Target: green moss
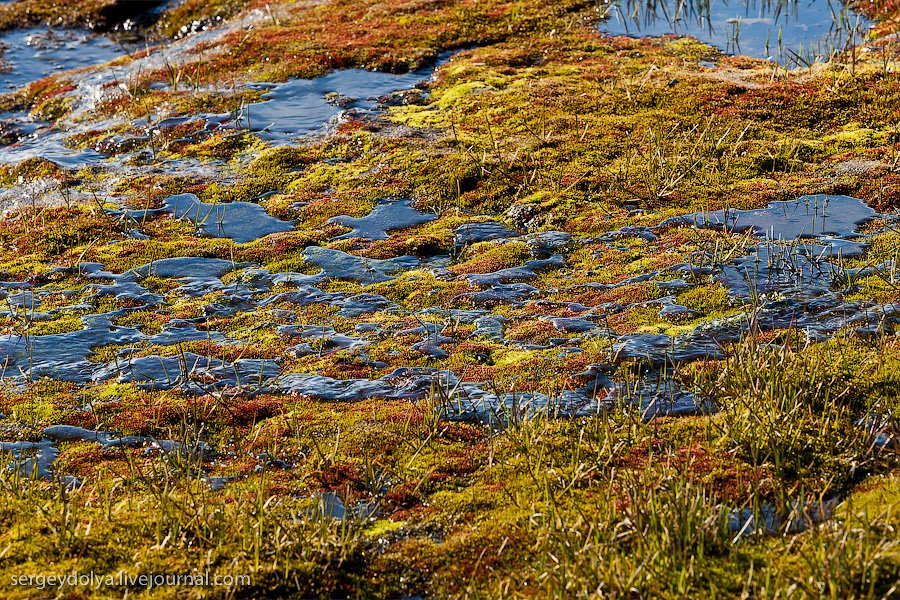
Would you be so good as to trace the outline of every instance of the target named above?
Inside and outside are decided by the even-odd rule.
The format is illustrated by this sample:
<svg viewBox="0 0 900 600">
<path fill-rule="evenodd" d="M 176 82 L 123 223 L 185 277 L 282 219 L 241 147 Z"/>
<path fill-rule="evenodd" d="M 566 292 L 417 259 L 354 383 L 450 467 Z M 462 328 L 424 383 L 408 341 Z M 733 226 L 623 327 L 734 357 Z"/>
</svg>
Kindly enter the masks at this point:
<svg viewBox="0 0 900 600">
<path fill-rule="evenodd" d="M 466 249 L 459 263 L 453 266 L 452 270 L 457 273 L 487 273 L 506 268 L 519 266 L 530 258 L 530 254 L 527 244 L 520 242 L 497 243 L 493 242 L 481 242 Z"/>
<path fill-rule="evenodd" d="M 856 194 L 886 210 L 896 198 L 894 173 L 833 175 L 836 164 L 862 158 L 894 164 L 897 81 L 867 53 L 851 66 L 835 62 L 799 74 L 773 69 L 770 63 L 726 56 L 690 38 L 633 39 L 598 35 L 593 3 L 337 0 L 326 3 L 190 1 L 168 10 L 161 23 L 167 36 L 257 7 L 213 49 L 203 42 L 181 63 L 129 78 L 128 90 L 89 112 L 70 113 L 73 85 L 61 74 L 0 98 L 0 107 L 29 111 L 79 131 L 67 143 L 81 148 L 144 132 L 132 119 L 237 111 L 264 93 L 242 85 L 357 66 L 402 72 L 430 61 L 442 50 L 466 47 L 438 70 L 434 81 L 382 114 L 353 115 L 327 134 L 275 149 L 244 131 L 209 134 L 199 121 L 161 131 L 121 172 L 115 160 L 73 173 L 49 161 L 31 160 L 0 168 L 4 188 L 49 179 L 87 199 L 87 204 L 17 209 L 0 223 L 0 271 L 43 292 L 41 311 L 94 302 L 43 321 L 0 320 L 5 332 L 39 335 L 79 330 L 84 313 L 114 313 L 113 324 L 153 335 L 173 319 L 195 319 L 198 329 L 224 333 L 229 343 L 201 340 L 170 346 L 128 343 L 129 356 L 200 354 L 226 360 L 275 358 L 284 372 L 347 379 L 383 377 L 405 390 L 425 371 L 395 371 L 400 367 L 449 369 L 466 383 L 450 390 L 437 377 L 423 397 L 330 402 L 254 389 L 211 388 L 204 394 L 151 390 L 109 379 L 81 387 L 42 379 L 0 389 L 4 440 L 39 440 L 44 427 L 62 423 L 174 441 L 205 441 L 217 453 L 203 464 L 188 455 L 83 442 L 59 444 L 58 473 L 82 477 L 85 486 L 64 492 L 58 482 L 21 480 L 14 469 L 0 469 L 0 581 L 45 567 L 109 574 L 125 571 L 251 573 L 251 581 L 221 593 L 244 597 L 590 597 L 769 597 L 790 589 L 812 596 L 882 595 L 897 581 L 893 447 L 876 448 L 862 424 L 871 413 L 898 414 L 898 343 L 893 336 L 809 344 L 797 328 L 754 333 L 747 342 L 722 346 L 727 359 L 664 367 L 685 389 L 715 402 L 717 414 L 650 418 L 634 406 L 607 407 L 603 388 L 583 415 L 554 419 L 555 401 L 599 382 L 591 374 L 610 365 L 615 332 L 687 333 L 704 322 L 739 311 L 721 284 L 698 277 L 675 300 L 702 315 L 676 324 L 661 320 L 655 301 L 671 293 L 649 280 L 616 285 L 634 276 L 741 255 L 753 240 L 726 233 L 674 227 L 656 231 L 653 242 L 637 236 L 605 237 L 625 226 L 655 227 L 666 217 L 725 206 L 751 208 L 817 191 Z M 314 284 L 324 292 L 381 294 L 398 307 L 345 318 L 334 305 L 265 298 L 297 287 L 252 288 L 239 268 L 221 279 L 252 298 L 232 305 L 228 292 L 186 297 L 175 278 L 147 277 L 138 282 L 167 301 L 153 307 L 78 292 L 90 279 L 52 269 L 92 260 L 117 273 L 167 257 L 198 256 L 253 263 L 273 272 L 313 272 L 301 255 L 312 243 L 375 259 L 421 255 L 423 266 L 373 286 L 332 279 Z M 476 334 L 473 309 L 467 275 L 520 266 L 536 253 L 524 238 L 454 247 L 456 227 L 495 220 L 524 233 L 563 230 L 575 236 L 563 265 L 528 281 L 541 291 L 526 302 L 481 307 L 507 319 L 503 341 Z M 207 202 L 263 201 L 269 213 L 295 222 L 295 230 L 244 244 L 198 236 L 192 224 L 160 214 L 138 224 L 149 240 L 125 238 L 126 227 L 104 212 L 118 207 L 153 208 L 174 193 L 195 193 Z M 347 230 L 327 222 L 337 215 L 365 216 L 384 198 L 406 198 L 438 218 L 379 240 L 330 240 Z M 498 414 L 495 428 L 445 419 L 455 396 L 476 387 L 509 400 L 516 391 L 550 396 L 547 415 Z M 770 506 L 780 515 L 834 496 L 847 500 L 831 519 L 805 532 L 784 529 L 769 537 L 725 526 L 732 511 Z M 349 351 L 311 340 L 312 354 L 287 353 L 298 340 L 277 331 L 280 325 L 326 325 L 368 343 Z M 853 281 L 844 299 L 869 304 L 898 300 L 890 272 Z M 845 261 L 850 268 L 897 260 L 897 235 L 878 231 L 866 256 Z M 416 350 L 423 319 L 439 325 L 448 357 L 440 360 Z M 338 493 L 349 512 L 343 521 L 311 517 L 322 492 Z M 584 334 L 560 333 L 549 318 L 582 316 L 602 327 Z M 123 344 L 95 347 L 90 361 L 123 361 Z M 169 175 L 166 161 L 186 159 L 200 167 L 190 176 Z M 632 383 L 648 365 L 621 364 L 612 377 Z M 207 475 L 232 477 L 222 490 L 209 490 Z M 357 505 L 378 506 L 375 517 L 353 516 Z M 711 57 L 721 64 L 714 72 L 697 63 Z M 105 116 L 125 123 L 102 129 Z"/>
<path fill-rule="evenodd" d="M 715 283 L 696 286 L 684 292 L 680 293 L 677 297 L 677 303 L 708 316 L 718 315 L 727 310 L 731 304 L 727 289 L 720 284 Z"/>
</svg>

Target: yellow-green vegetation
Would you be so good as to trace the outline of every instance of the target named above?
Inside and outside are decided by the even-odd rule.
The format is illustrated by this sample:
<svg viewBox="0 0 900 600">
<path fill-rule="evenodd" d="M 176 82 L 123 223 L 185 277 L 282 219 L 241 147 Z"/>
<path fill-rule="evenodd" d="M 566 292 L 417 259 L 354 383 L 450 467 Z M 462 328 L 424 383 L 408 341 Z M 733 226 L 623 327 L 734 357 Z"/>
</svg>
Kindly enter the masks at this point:
<svg viewBox="0 0 900 600">
<path fill-rule="evenodd" d="M 888 0 L 860 8 L 879 20 L 870 40 L 803 69 L 729 54 L 686 37 L 617 37 L 600 34 L 595 3 L 480 0 L 185 1 L 166 9 L 148 31 L 162 43 L 106 66 L 53 75 L 0 97 L 0 107 L 44 119 L 69 148 L 104 155 L 85 167 L 35 157 L 0 166 L 0 444 L 0 598 L 83 597 L 490 598 L 883 598 L 900 590 L 898 419 L 900 415 L 900 282 L 896 209 L 900 208 L 900 57 L 893 37 L 899 7 Z M 880 213 L 850 232 L 784 246 L 786 278 L 801 282 L 742 293 L 730 268 L 758 248 L 760 236 L 728 227 L 691 227 L 666 219 L 727 209 L 758 209 L 811 193 L 855 196 Z M 271 83 L 359 67 L 401 73 L 435 63 L 434 79 L 361 108 L 336 93 L 327 99 L 351 106 L 333 123 L 288 141 L 245 126 Z M 0 5 L 0 26 L 113 24 L 112 1 L 82 2 L 61 21 L 63 5 L 22 0 Z M 110 577 L 167 574 L 228 576 L 227 586 L 67 584 L 51 589 L 13 579 L 73 573 Z M 228 218 L 239 206 L 290 224 L 273 233 L 234 240 L 234 230 L 260 224 Z M 174 217 L 164 200 L 189 193 L 225 212 Z M 415 219 L 379 229 L 369 215 L 407 201 Z"/>
<path fill-rule="evenodd" d="M 896 541 L 890 533 L 896 522 L 895 454 L 872 444 L 871 432 L 853 426 L 851 413 L 873 400 L 891 411 L 896 398 L 876 400 L 854 384 L 887 385 L 896 374 L 896 348 L 832 342 L 824 348 L 762 350 L 749 344 L 723 364 L 704 369 L 702 378 L 714 385 L 723 410 L 714 416 L 660 420 L 646 425 L 627 412 L 571 419 L 538 416 L 513 423 L 501 433 L 438 419 L 432 399 L 405 405 L 378 400 L 343 405 L 271 397 L 223 399 L 134 394 L 120 388 L 96 399 L 91 419 L 104 428 L 123 427 L 191 440 L 200 436 L 235 457 L 210 471 L 196 454 L 159 454 L 80 443 L 64 445 L 61 467 L 90 481 L 74 492 L 3 472 L 0 506 L 8 549 L 2 575 L 41 573 L 49 563 L 57 571 L 92 569 L 99 573 L 162 571 L 212 570 L 221 574 L 250 574 L 252 581 L 240 594 L 304 596 L 357 595 L 393 597 L 424 592 L 438 596 L 482 593 L 570 597 L 597 593 L 623 594 L 634 588 L 656 597 L 767 595 L 795 584 L 805 595 L 870 593 L 877 598 L 888 591 L 900 573 Z M 349 512 L 358 503 L 378 506 L 384 517 L 329 519 L 311 490 L 339 491 Z M 44 421 L 54 390 L 34 388 L 31 398 L 8 406 L 17 419 Z M 265 453 L 295 466 L 255 471 L 253 457 Z M 197 476 L 202 473 L 235 478 L 223 491 L 213 491 Z M 822 508 L 838 491 L 859 488 L 837 506 Z M 767 507 L 779 515 L 766 526 Z"/>
</svg>

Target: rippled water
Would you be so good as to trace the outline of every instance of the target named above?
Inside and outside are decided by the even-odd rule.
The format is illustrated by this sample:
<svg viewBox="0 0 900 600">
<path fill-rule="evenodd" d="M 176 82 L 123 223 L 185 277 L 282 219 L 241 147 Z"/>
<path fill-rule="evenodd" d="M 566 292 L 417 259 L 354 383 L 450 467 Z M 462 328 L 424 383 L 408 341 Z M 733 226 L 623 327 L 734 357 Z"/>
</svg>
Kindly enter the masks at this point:
<svg viewBox="0 0 900 600">
<path fill-rule="evenodd" d="M 0 91 L 9 91 L 18 89 L 31 82 L 45 78 L 55 73 L 104 63 L 126 54 L 137 47 L 132 43 L 126 43 L 114 37 L 101 35 L 85 30 L 58 30 L 43 28 L 32 28 L 21 30 L 13 30 L 0 34 L 0 44 L 3 48 L 3 69 L 0 73 Z"/>
</svg>

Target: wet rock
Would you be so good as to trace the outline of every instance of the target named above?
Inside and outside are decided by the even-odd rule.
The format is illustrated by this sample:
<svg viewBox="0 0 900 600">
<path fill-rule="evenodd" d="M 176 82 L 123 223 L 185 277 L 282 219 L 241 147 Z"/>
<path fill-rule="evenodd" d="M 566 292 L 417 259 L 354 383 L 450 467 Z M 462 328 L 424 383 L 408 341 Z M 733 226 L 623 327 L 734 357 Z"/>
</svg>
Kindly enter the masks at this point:
<svg viewBox="0 0 900 600">
<path fill-rule="evenodd" d="M 129 152 L 145 146 L 151 142 L 151 136 L 129 136 L 113 135 L 98 142 L 94 147 L 96 151 L 107 156 Z"/>
<path fill-rule="evenodd" d="M 538 258 L 548 258 L 554 254 L 567 251 L 571 245 L 573 237 L 568 233 L 557 231 L 542 232 L 529 234 L 526 237 L 526 242 L 532 255 Z"/>
<path fill-rule="evenodd" d="M 559 331 L 570 333 L 580 333 L 594 330 L 598 327 L 594 322 L 584 319 L 578 318 L 556 317 L 543 317 L 540 319 L 550 322 Z"/>
<path fill-rule="evenodd" d="M 294 465 L 283 460 L 275 458 L 267 453 L 260 453 L 254 458 L 267 468 L 282 470 L 289 470 L 295 467 Z"/>
<path fill-rule="evenodd" d="M 67 425 L 58 425 L 49 427 L 43 430 L 42 434 L 44 438 L 54 441 L 99 441 L 107 437 L 100 432 Z"/>
<path fill-rule="evenodd" d="M 683 279 L 679 278 L 666 281 L 655 281 L 655 285 L 664 291 L 673 292 L 679 292 L 684 291 L 693 287 L 694 286 Z"/>
<path fill-rule="evenodd" d="M 507 209 L 505 214 L 513 224 L 523 229 L 530 229 L 537 225 L 536 221 L 540 214 L 540 208 L 533 204 L 514 204 Z"/>
<path fill-rule="evenodd" d="M 227 484 L 234 480 L 234 477 L 224 476 L 206 476 L 202 478 L 207 484 L 211 491 L 219 491 L 225 488 Z"/>
<path fill-rule="evenodd" d="M 461 295 L 456 298 L 470 300 L 473 305 L 489 307 L 501 304 L 513 304 L 521 302 L 541 292 L 533 286 L 522 283 L 513 283 L 511 284 L 497 284 L 486 290 Z"/>
<path fill-rule="evenodd" d="M 651 228 L 643 226 L 624 226 L 617 230 L 609 232 L 597 238 L 598 240 L 607 242 L 632 237 L 637 237 L 645 240 L 649 242 L 655 242 L 659 237 L 653 232 Z"/>
<path fill-rule="evenodd" d="M 491 340 L 500 341 L 504 340 L 504 332 L 505 324 L 509 320 L 503 316 L 490 314 L 479 318 L 475 320 L 476 329 L 473 335 L 478 336 L 482 336 Z"/>
<path fill-rule="evenodd" d="M 459 227 L 453 230 L 454 236 L 454 245 L 458 248 L 481 242 L 502 239 L 508 239 L 520 236 L 521 234 L 504 226 L 497 222 L 490 221 L 488 222 L 467 224 Z"/>
<path fill-rule="evenodd" d="M 699 312 L 678 304 L 672 303 L 664 305 L 658 313 L 659 318 L 672 322 L 676 322 L 688 320 L 702 316 Z"/>
<path fill-rule="evenodd" d="M 340 108 L 347 108 L 359 100 L 357 98 L 345 96 L 337 92 L 328 92 L 324 97 L 327 103 Z"/>
<path fill-rule="evenodd" d="M 411 346 L 411 349 L 434 359 L 444 359 L 449 357 L 449 353 L 441 348 L 440 345 L 454 340 L 443 336 L 436 339 L 427 339 L 416 343 Z"/>
<path fill-rule="evenodd" d="M 429 94 L 426 90 L 414 88 L 407 90 L 402 90 L 378 97 L 378 101 L 381 105 L 389 107 L 396 106 L 425 105 L 428 102 Z"/>
</svg>

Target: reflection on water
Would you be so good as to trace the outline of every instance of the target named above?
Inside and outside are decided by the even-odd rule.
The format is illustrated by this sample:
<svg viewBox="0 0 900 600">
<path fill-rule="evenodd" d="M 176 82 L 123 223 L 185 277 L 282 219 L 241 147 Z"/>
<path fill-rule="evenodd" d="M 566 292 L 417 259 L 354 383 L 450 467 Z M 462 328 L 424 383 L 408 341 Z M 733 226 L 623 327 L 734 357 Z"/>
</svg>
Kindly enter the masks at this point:
<svg viewBox="0 0 900 600">
<path fill-rule="evenodd" d="M 267 89 L 262 101 L 249 105 L 241 116 L 241 125 L 270 141 L 283 144 L 292 138 L 317 131 L 348 109 L 373 110 L 379 105 L 379 97 L 403 90 L 408 90 L 432 77 L 435 69 L 449 59 L 450 53 L 439 55 L 437 63 L 406 73 L 396 74 L 358 69 L 339 70 L 314 79 L 294 79 L 278 84 L 257 84 L 257 89 Z"/>
<path fill-rule="evenodd" d="M 654 36 L 668 34 L 689 35 L 720 48 L 729 53 L 771 59 L 788 66 L 804 66 L 827 59 L 833 54 L 863 40 L 871 24 L 837 0 L 613 0 L 606 5 L 606 19 L 600 30 L 613 35 Z"/>
</svg>

